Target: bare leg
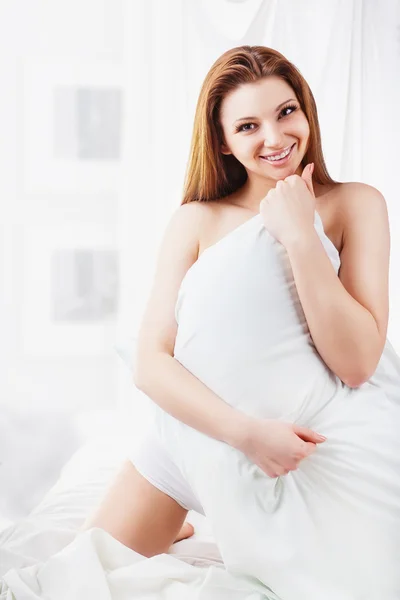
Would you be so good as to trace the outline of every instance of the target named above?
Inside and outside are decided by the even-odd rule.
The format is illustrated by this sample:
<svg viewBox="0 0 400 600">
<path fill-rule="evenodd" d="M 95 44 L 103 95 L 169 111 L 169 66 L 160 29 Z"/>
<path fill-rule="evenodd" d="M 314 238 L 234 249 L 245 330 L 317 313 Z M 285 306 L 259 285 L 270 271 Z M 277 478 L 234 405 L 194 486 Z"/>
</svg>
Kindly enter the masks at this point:
<svg viewBox="0 0 400 600">
<path fill-rule="evenodd" d="M 131 461 L 126 460 L 121 467 L 112 483 L 106 491 L 101 503 L 94 513 L 90 515 L 81 528 L 80 532 L 94 527 L 98 527 L 106 531 L 117 540 L 144 556 L 148 557 L 167 552 L 169 548 L 174 542 L 192 536 L 194 531 L 192 526 L 184 522 L 188 511 L 182 507 L 173 499 L 156 488 L 137 471 Z"/>
</svg>

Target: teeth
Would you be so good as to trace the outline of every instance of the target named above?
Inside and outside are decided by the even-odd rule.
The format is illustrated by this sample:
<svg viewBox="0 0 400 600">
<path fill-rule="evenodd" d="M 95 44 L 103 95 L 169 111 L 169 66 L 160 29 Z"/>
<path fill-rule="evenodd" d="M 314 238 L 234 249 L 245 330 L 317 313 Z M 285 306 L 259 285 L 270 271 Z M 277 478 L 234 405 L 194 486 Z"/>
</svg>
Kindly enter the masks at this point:
<svg viewBox="0 0 400 600">
<path fill-rule="evenodd" d="M 287 150 L 283 152 L 279 155 L 272 157 L 261 157 L 263 158 L 270 161 L 274 161 L 282 159 L 290 153 L 291 147 Z"/>
</svg>

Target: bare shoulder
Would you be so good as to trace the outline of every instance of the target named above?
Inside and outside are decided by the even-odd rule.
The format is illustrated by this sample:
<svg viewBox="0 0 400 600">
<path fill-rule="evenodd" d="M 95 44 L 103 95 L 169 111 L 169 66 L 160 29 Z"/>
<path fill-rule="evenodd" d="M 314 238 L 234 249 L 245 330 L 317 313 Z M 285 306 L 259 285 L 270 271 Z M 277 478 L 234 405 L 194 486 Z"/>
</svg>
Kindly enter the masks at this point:
<svg viewBox="0 0 400 600">
<path fill-rule="evenodd" d="M 366 209 L 375 208 L 386 209 L 386 202 L 384 197 L 380 191 L 374 187 L 368 184 L 359 182 L 343 182 L 335 189 L 337 201 L 340 203 L 340 209 L 346 213 L 350 213 L 355 210 L 362 208 Z"/>
<path fill-rule="evenodd" d="M 376 231 L 380 230 L 389 233 L 388 214 L 387 203 L 382 193 L 377 189 L 371 185 L 359 182 L 347 182 L 341 184 L 337 192 L 337 202 L 339 215 L 342 221 L 343 233 L 343 241 L 350 235 L 352 231 L 368 225 L 372 228 L 375 226 Z"/>
<path fill-rule="evenodd" d="M 179 206 L 172 214 L 167 227 L 177 227 L 184 226 L 185 229 L 189 228 L 193 232 L 199 229 L 207 213 L 207 202 L 193 201 Z"/>
<path fill-rule="evenodd" d="M 229 210 L 230 204 L 223 199 L 202 201 L 192 202 L 181 206 L 176 212 L 176 219 L 181 222 L 182 226 L 187 227 L 187 234 L 197 241 L 197 248 L 195 260 L 197 260 L 204 249 L 213 243 L 218 236 L 218 226 L 223 219 L 225 214 L 229 214 Z"/>
<path fill-rule="evenodd" d="M 364 226 L 368 219 L 371 227 L 375 223 L 378 228 L 378 223 L 383 223 L 388 220 L 386 201 L 382 194 L 375 187 L 359 182 L 341 182 L 327 188 L 327 192 L 323 189 L 320 197 L 317 201 L 317 206 L 324 224 L 325 231 L 341 255 L 345 242 L 353 230 Z"/>
<path fill-rule="evenodd" d="M 159 251 L 159 260 L 170 258 L 171 259 L 176 255 L 180 255 L 187 268 L 198 258 L 201 235 L 205 225 L 205 221 L 208 213 L 205 203 L 198 201 L 194 201 L 179 206 L 173 212 L 166 226 Z"/>
</svg>

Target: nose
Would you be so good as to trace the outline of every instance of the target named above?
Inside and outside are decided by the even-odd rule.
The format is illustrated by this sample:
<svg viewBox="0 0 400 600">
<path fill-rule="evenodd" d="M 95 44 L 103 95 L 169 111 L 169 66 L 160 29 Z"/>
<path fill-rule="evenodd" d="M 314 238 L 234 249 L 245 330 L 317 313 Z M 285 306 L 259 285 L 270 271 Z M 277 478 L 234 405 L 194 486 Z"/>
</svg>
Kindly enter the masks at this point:
<svg viewBox="0 0 400 600">
<path fill-rule="evenodd" d="M 281 149 L 283 140 L 281 131 L 278 124 L 265 124 L 263 128 L 264 146 L 272 152 Z"/>
</svg>

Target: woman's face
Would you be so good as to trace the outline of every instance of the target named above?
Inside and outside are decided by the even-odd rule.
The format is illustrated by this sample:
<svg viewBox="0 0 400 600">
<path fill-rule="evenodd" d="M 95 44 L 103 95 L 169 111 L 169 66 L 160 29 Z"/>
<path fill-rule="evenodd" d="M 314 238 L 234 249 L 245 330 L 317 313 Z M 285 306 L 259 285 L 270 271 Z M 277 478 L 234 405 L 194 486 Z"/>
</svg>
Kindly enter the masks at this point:
<svg viewBox="0 0 400 600">
<path fill-rule="evenodd" d="M 266 178 L 275 186 L 275 182 L 295 173 L 302 175 L 301 163 L 306 151 L 310 131 L 307 119 L 301 108 L 294 92 L 288 83 L 279 77 L 272 76 L 253 83 L 243 84 L 227 95 L 221 103 L 220 119 L 225 141 L 220 150 L 225 154 L 233 154 L 246 170 L 250 178 Z M 289 155 L 278 161 L 266 157 L 273 154 L 289 151 Z"/>
</svg>

